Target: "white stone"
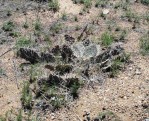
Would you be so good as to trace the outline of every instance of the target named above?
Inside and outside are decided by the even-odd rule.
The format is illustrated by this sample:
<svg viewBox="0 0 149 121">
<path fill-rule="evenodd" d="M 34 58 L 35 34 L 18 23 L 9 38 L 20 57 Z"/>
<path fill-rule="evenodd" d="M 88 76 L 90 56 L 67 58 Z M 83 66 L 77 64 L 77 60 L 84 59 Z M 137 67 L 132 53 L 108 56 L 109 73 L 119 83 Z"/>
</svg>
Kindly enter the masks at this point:
<svg viewBox="0 0 149 121">
<path fill-rule="evenodd" d="M 51 116 L 51 119 L 54 120 L 56 118 L 53 116 Z"/>
<path fill-rule="evenodd" d="M 139 69 L 136 69 L 136 70 L 135 74 L 138 75 L 142 74 L 141 73 Z"/>
<path fill-rule="evenodd" d="M 106 15 L 111 11 L 108 9 L 103 9 L 102 11 L 104 15 Z"/>
</svg>

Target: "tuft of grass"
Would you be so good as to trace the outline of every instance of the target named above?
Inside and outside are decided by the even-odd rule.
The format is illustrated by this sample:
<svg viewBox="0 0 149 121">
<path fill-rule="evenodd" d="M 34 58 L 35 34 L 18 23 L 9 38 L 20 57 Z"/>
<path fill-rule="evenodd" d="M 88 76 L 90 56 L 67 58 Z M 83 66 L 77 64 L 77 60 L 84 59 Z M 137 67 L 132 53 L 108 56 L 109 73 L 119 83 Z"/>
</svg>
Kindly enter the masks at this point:
<svg viewBox="0 0 149 121">
<path fill-rule="evenodd" d="M 58 0 L 49 0 L 49 4 L 48 2 L 49 6 L 49 9 L 55 11 L 53 12 L 57 12 L 60 8 L 60 6 Z"/>
<path fill-rule="evenodd" d="M 125 39 L 127 35 L 127 31 L 125 30 L 116 29 L 115 31 L 118 32 L 118 35 L 114 35 L 114 40 L 117 41 L 121 41 L 123 42 L 127 39 Z"/>
<path fill-rule="evenodd" d="M 84 7 L 87 8 L 91 8 L 92 4 L 92 0 L 74 0 L 72 1 L 76 4 L 84 4 Z"/>
<path fill-rule="evenodd" d="M 149 12 L 146 12 L 143 16 L 144 19 L 148 22 L 149 22 Z"/>
<path fill-rule="evenodd" d="M 22 121 L 23 119 L 22 115 L 22 111 L 20 109 L 19 112 L 16 118 L 16 121 Z"/>
<path fill-rule="evenodd" d="M 31 45 L 31 40 L 27 38 L 23 37 L 21 37 L 21 39 L 20 37 L 16 43 L 16 47 L 19 48 L 23 47 L 27 47 Z"/>
<path fill-rule="evenodd" d="M 20 35 L 20 33 L 19 32 L 15 32 L 13 31 L 9 33 L 9 36 L 14 37 L 19 37 Z"/>
<path fill-rule="evenodd" d="M 65 11 L 62 15 L 62 20 L 67 21 L 68 19 L 68 17 Z"/>
<path fill-rule="evenodd" d="M 55 96 L 54 96 L 50 103 L 51 103 L 52 107 L 53 105 L 53 110 L 54 110 L 61 108 L 64 104 L 65 106 L 66 101 L 65 100 L 65 96 L 61 95 L 57 96 L 59 95 Z"/>
<path fill-rule="evenodd" d="M 106 0 L 96 0 L 95 5 L 95 7 L 105 7 L 108 1 Z"/>
<path fill-rule="evenodd" d="M 30 83 L 32 83 L 36 81 L 42 74 L 42 71 L 38 68 L 39 66 L 39 64 L 33 64 L 35 65 L 31 65 L 31 67 L 29 71 L 30 78 L 29 82 L 30 80 Z"/>
<path fill-rule="evenodd" d="M 103 33 L 101 37 L 102 43 L 102 45 L 107 47 L 113 43 L 114 39 L 112 35 L 107 32 Z"/>
<path fill-rule="evenodd" d="M 7 119 L 5 117 L 1 116 L 0 117 L 0 121 L 7 121 Z"/>
<path fill-rule="evenodd" d="M 48 34 L 44 34 L 44 40 L 47 44 L 48 48 L 52 43 L 51 42 L 51 40 Z"/>
<path fill-rule="evenodd" d="M 53 33 L 59 33 L 60 31 L 61 29 L 62 31 L 62 27 L 63 27 L 61 23 L 57 22 L 53 24 L 50 29 L 52 32 Z"/>
<path fill-rule="evenodd" d="M 69 78 L 65 81 L 67 81 L 66 86 L 68 89 L 69 87 L 70 93 L 74 99 L 77 98 L 78 98 L 78 93 L 79 87 L 80 89 L 83 84 L 83 82 L 77 78 Z"/>
<path fill-rule="evenodd" d="M 14 120 L 14 117 L 16 119 L 16 116 L 15 115 L 13 115 L 13 111 L 11 110 L 6 111 L 6 113 L 4 115 L 0 115 L 0 121 L 13 121 Z M 16 121 L 16 120 L 15 121 Z"/>
<path fill-rule="evenodd" d="M 41 23 L 39 19 L 38 19 L 35 21 L 34 28 L 36 31 L 40 31 L 41 29 Z"/>
<path fill-rule="evenodd" d="M 6 75 L 5 71 L 0 67 L 0 77 L 4 75 Z"/>
<path fill-rule="evenodd" d="M 15 26 L 13 22 L 12 21 L 8 21 L 6 24 L 5 22 L 2 28 L 4 31 L 12 31 L 13 30 Z"/>
<path fill-rule="evenodd" d="M 82 0 L 83 4 L 84 4 L 85 8 L 91 8 L 92 4 L 92 1 L 90 0 Z"/>
<path fill-rule="evenodd" d="M 117 59 L 115 59 L 115 61 L 114 59 L 110 69 L 110 77 L 114 77 L 118 74 L 122 64 L 121 60 Z"/>
<path fill-rule="evenodd" d="M 123 68 L 125 63 L 129 62 L 130 55 L 125 53 L 122 53 L 124 54 L 119 57 L 113 60 L 110 68 L 110 77 L 114 77 L 118 75 L 119 71 Z"/>
<path fill-rule="evenodd" d="M 135 17 L 135 15 L 132 11 L 128 10 L 127 10 L 125 14 L 125 18 L 126 17 L 130 19 Z"/>
<path fill-rule="evenodd" d="M 147 35 L 143 37 L 142 37 L 140 41 L 140 51 L 142 55 L 149 55 L 149 36 Z"/>
<path fill-rule="evenodd" d="M 29 82 L 25 82 L 23 87 L 22 92 L 21 98 L 22 106 L 25 108 L 23 109 L 27 109 L 31 110 L 32 108 L 31 102 L 32 100 L 32 94 L 30 90 L 30 86 Z"/>
<path fill-rule="evenodd" d="M 139 23 L 140 19 L 141 19 L 140 16 L 139 17 L 136 13 L 132 12 L 130 9 L 125 12 L 125 15 L 122 16 L 122 18 L 127 18 L 128 20 L 128 21 L 132 22 L 134 19 L 134 22 Z"/>
</svg>

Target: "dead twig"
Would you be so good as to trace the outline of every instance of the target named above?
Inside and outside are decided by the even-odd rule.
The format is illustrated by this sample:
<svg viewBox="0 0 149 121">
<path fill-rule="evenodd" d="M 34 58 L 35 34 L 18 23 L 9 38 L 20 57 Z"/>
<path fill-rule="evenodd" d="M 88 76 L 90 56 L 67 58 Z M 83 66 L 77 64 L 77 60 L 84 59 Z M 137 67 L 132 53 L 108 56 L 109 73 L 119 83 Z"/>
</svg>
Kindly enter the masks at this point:
<svg viewBox="0 0 149 121">
<path fill-rule="evenodd" d="M 13 47 L 11 49 L 10 47 L 7 51 L 0 55 L 0 57 L 4 56 L 6 54 L 16 48 Z"/>
<path fill-rule="evenodd" d="M 86 31 L 87 31 L 88 25 L 89 24 L 87 24 L 80 35 L 79 34 L 78 40 L 82 40 L 81 39 Z"/>
</svg>

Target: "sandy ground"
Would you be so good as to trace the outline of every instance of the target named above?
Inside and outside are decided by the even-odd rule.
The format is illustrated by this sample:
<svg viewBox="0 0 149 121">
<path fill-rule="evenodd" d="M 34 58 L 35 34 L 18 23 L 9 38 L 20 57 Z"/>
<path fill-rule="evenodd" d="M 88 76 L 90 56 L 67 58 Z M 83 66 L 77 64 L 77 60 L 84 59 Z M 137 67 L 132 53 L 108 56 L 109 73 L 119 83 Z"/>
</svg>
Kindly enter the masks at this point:
<svg viewBox="0 0 149 121">
<path fill-rule="evenodd" d="M 84 119 L 83 115 L 85 111 L 89 112 L 91 117 L 95 117 L 104 109 L 110 110 L 117 114 L 123 121 L 141 121 L 149 116 L 149 112 L 142 108 L 142 104 L 149 103 L 149 57 L 142 56 L 139 52 L 139 40 L 142 35 L 141 33 L 138 33 L 131 30 L 127 37 L 127 41 L 123 45 L 126 51 L 130 53 L 132 63 L 129 64 L 124 71 L 119 73 L 118 77 L 111 79 L 106 79 L 105 83 L 101 86 L 95 85 L 94 89 L 90 88 L 85 88 L 80 91 L 80 98 L 73 102 L 72 103 L 69 110 L 65 109 L 65 108 L 55 113 L 55 121 L 81 121 Z M 15 59 L 14 52 L 10 50 L 7 54 L 0 58 L 0 66 L 6 70 L 7 77 L 0 78 L 0 115 L 5 114 L 9 110 L 14 109 L 18 109 L 21 107 L 20 100 L 20 93 L 21 89 L 18 89 L 16 84 L 15 73 L 13 62 L 13 59 Z M 82 9 L 82 5 L 76 5 L 70 0 L 60 0 L 60 12 L 51 17 L 50 13 L 48 12 L 43 13 L 43 18 L 41 19 L 42 23 L 50 22 L 55 19 L 63 13 L 78 15 L 81 9 Z M 98 9 L 92 8 L 90 11 L 90 13 L 81 17 L 81 21 L 88 21 L 88 19 L 92 19 L 100 13 L 99 11 L 93 12 Z M 140 14 L 145 12 L 149 9 L 143 5 L 134 4 L 131 8 L 135 10 Z M 123 28 L 130 29 L 132 28 L 132 24 L 125 21 L 118 20 L 117 24 Z M 23 22 L 25 18 L 21 15 L 22 17 L 16 15 L 16 19 L 15 20 L 19 25 Z M 7 45 L 8 46 L 0 46 L 0 55 L 11 47 Z M 35 18 L 32 13 L 27 16 L 29 20 L 34 20 Z M 18 83 L 21 84 L 24 78 L 18 77 Z M 48 115 L 46 121 L 52 121 Z M 20 63 L 20 60 L 16 60 L 16 65 Z M 140 72 L 139 74 L 135 74 L 138 69 Z M 147 24 L 146 29 L 149 29 L 149 27 Z M 0 22 L 1 26 L 2 24 L 1 20 Z"/>
</svg>

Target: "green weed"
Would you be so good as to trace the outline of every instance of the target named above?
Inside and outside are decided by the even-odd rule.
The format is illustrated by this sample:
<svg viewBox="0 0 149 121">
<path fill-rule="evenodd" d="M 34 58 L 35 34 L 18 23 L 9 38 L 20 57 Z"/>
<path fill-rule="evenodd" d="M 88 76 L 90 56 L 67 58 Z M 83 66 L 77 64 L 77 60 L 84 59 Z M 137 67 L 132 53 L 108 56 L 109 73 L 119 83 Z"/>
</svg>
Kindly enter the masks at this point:
<svg viewBox="0 0 149 121">
<path fill-rule="evenodd" d="M 146 12 L 146 15 L 145 13 L 143 17 L 148 23 L 149 21 L 149 12 Z"/>
<path fill-rule="evenodd" d="M 95 7 L 105 7 L 108 1 L 106 0 L 96 0 L 95 5 Z"/>
<path fill-rule="evenodd" d="M 110 77 L 114 77 L 118 75 L 119 71 L 124 67 L 124 64 L 129 62 L 130 55 L 125 53 L 122 53 L 124 54 L 119 57 L 113 60 L 110 68 Z"/>
<path fill-rule="evenodd" d="M 92 5 L 92 0 L 74 0 L 72 1 L 76 4 L 84 4 L 85 9 L 86 8 L 90 8 Z"/>
<path fill-rule="evenodd" d="M 112 63 L 110 70 L 110 75 L 111 77 L 115 77 L 119 72 L 122 64 L 121 60 L 117 59 L 115 59 Z"/>
<path fill-rule="evenodd" d="M 15 32 L 13 31 L 9 33 L 9 36 L 14 37 L 19 37 L 20 35 L 20 33 L 19 32 Z"/>
<path fill-rule="evenodd" d="M 57 12 L 60 8 L 60 6 L 58 0 L 49 0 L 49 6 L 50 10 L 54 10 L 52 11 Z"/>
<path fill-rule="evenodd" d="M 84 4 L 85 8 L 90 8 L 92 4 L 92 1 L 90 0 L 82 0 L 83 4 Z"/>
<path fill-rule="evenodd" d="M 53 24 L 50 29 L 52 32 L 53 33 L 58 33 L 62 30 L 62 26 L 63 27 L 61 23 L 57 22 Z"/>
<path fill-rule="evenodd" d="M 58 97 L 58 95 L 54 97 L 53 98 L 50 103 L 51 103 L 52 107 L 53 105 L 53 110 L 55 110 L 61 108 L 64 104 L 65 106 L 65 97 L 63 95 L 59 95 Z"/>
<path fill-rule="evenodd" d="M 22 116 L 22 111 L 20 109 L 19 112 L 17 116 L 16 121 L 22 121 L 23 117 Z"/>
<path fill-rule="evenodd" d="M 9 21 L 3 25 L 2 29 L 5 31 L 12 31 L 13 30 L 15 26 L 13 22 L 11 21 Z"/>
<path fill-rule="evenodd" d="M 114 39 L 112 35 L 107 32 L 103 33 L 101 37 L 102 45 L 106 46 L 107 47 L 113 43 Z"/>
<path fill-rule="evenodd" d="M 25 47 L 29 47 L 31 44 L 32 43 L 31 40 L 25 37 L 22 37 L 18 39 L 16 43 L 16 47 L 18 48 Z"/>
<path fill-rule="evenodd" d="M 62 15 L 62 20 L 67 21 L 68 19 L 68 17 L 65 11 Z"/>
<path fill-rule="evenodd" d="M 32 109 L 31 100 L 32 102 L 32 94 L 30 90 L 30 86 L 29 82 L 25 82 L 23 87 L 22 92 L 21 98 L 22 106 L 26 109 Z"/>
<path fill-rule="evenodd" d="M 133 20 L 138 23 L 140 19 L 140 18 L 137 14 L 133 12 L 129 9 L 130 10 L 128 10 L 124 13 L 126 14 L 121 17 L 123 18 L 127 18 L 128 20 L 128 21 L 132 22 Z"/>
<path fill-rule="evenodd" d="M 34 28 L 36 31 L 40 31 L 41 29 L 41 23 L 39 19 L 38 19 L 35 21 Z"/>
<path fill-rule="evenodd" d="M 33 65 L 31 65 L 31 69 L 29 71 L 30 79 L 30 83 L 31 83 L 35 82 L 38 78 L 39 77 L 43 74 L 42 73 L 40 69 L 38 67 L 40 66 L 37 64 Z"/>
<path fill-rule="evenodd" d="M 69 87 L 70 93 L 73 97 L 74 98 L 78 98 L 78 93 L 79 87 L 80 89 L 83 84 L 83 82 L 77 78 L 70 78 L 68 79 L 67 80 L 66 86 L 68 89 Z"/>
<path fill-rule="evenodd" d="M 6 75 L 5 71 L 0 67 L 0 77 L 4 75 Z"/>
</svg>

